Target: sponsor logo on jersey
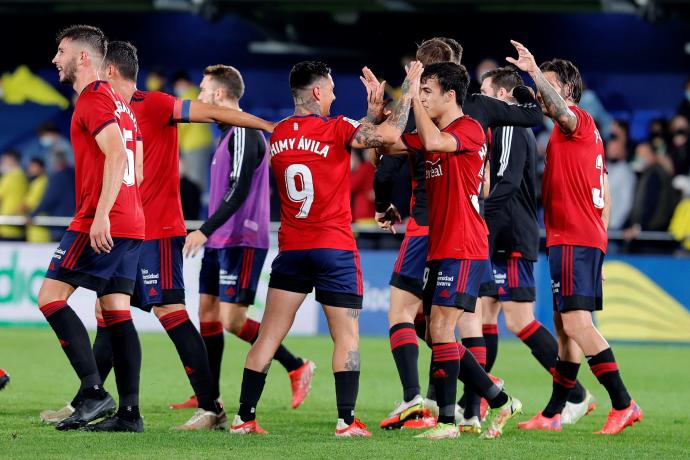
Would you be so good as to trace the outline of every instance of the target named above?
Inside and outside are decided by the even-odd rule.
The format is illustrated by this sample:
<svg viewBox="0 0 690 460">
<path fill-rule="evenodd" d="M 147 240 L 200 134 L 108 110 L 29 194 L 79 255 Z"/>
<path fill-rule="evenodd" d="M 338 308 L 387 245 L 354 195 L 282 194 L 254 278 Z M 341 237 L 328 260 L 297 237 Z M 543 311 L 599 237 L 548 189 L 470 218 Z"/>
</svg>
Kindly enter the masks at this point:
<svg viewBox="0 0 690 460">
<path fill-rule="evenodd" d="M 425 172 L 426 179 L 429 179 L 443 176 L 443 172 L 441 163 L 441 159 L 439 159 L 434 162 L 427 160 L 426 159 Z"/>
</svg>

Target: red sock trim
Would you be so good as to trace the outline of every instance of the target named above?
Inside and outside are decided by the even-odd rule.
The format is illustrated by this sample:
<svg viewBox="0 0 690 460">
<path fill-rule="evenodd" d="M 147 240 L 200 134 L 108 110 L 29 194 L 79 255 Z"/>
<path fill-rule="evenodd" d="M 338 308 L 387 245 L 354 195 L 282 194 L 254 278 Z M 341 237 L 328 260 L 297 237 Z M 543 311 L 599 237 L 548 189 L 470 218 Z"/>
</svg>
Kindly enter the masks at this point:
<svg viewBox="0 0 690 460">
<path fill-rule="evenodd" d="M 39 308 L 43 314 L 46 319 L 58 311 L 68 306 L 66 301 L 62 300 L 58 300 L 60 301 L 55 301 L 48 303 L 44 305 Z"/>
<path fill-rule="evenodd" d="M 542 325 L 539 321 L 533 320 L 519 332 L 518 331 L 517 337 L 523 342 L 531 337 Z"/>
<path fill-rule="evenodd" d="M 224 331 L 222 323 L 218 321 L 212 322 L 200 322 L 200 332 L 202 337 L 207 337 L 217 335 L 223 335 Z"/>
<path fill-rule="evenodd" d="M 238 332 L 237 337 L 249 343 L 253 343 L 257 338 L 260 326 L 260 323 L 254 320 L 247 318 L 247 319 L 240 331 Z"/>
<path fill-rule="evenodd" d="M 480 365 L 485 366 L 487 361 L 487 351 L 485 346 L 479 346 L 475 347 L 469 347 L 468 349 L 474 356 L 477 361 Z"/>
<path fill-rule="evenodd" d="M 454 343 L 445 343 L 441 344 L 436 344 L 432 346 L 432 361 L 436 362 L 451 361 L 460 359 L 459 351 L 457 345 Z"/>
<path fill-rule="evenodd" d="M 482 329 L 483 335 L 497 335 L 498 333 L 498 325 L 496 324 L 483 324 Z"/>
<path fill-rule="evenodd" d="M 619 370 L 618 366 L 616 362 L 607 362 L 605 363 L 595 364 L 590 366 L 592 372 L 597 378 L 604 374 L 612 372 L 618 372 Z"/>
<path fill-rule="evenodd" d="M 109 327 L 119 323 L 127 321 L 131 321 L 131 310 L 103 310 L 103 317 L 106 327 Z"/>
<path fill-rule="evenodd" d="M 459 342 L 456 343 L 459 355 L 459 359 L 462 359 L 467 351 L 467 348 Z"/>
<path fill-rule="evenodd" d="M 554 369 L 553 376 L 553 382 L 565 388 L 570 389 L 574 388 L 576 384 L 576 380 L 574 380 L 568 379 L 563 376 Z"/>
<path fill-rule="evenodd" d="M 189 321 L 189 317 L 186 310 L 179 310 L 166 314 L 159 318 L 160 322 L 166 331 L 174 328 L 185 322 Z"/>
<path fill-rule="evenodd" d="M 396 330 L 390 337 L 391 351 L 401 346 L 406 345 L 413 345 L 418 346 L 418 342 L 415 328 L 407 327 Z"/>
<path fill-rule="evenodd" d="M 97 327 L 106 327 L 106 325 L 104 319 L 101 317 L 96 317 L 97 325 Z"/>
</svg>

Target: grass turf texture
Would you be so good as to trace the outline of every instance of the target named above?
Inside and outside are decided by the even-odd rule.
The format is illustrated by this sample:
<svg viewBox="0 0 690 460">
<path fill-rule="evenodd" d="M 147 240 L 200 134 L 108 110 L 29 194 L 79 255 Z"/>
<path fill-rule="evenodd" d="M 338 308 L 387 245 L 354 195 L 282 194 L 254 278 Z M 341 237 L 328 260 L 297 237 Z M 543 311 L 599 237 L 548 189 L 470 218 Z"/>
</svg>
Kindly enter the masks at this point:
<svg viewBox="0 0 690 460">
<path fill-rule="evenodd" d="M 590 434 L 602 426 L 611 403 L 584 363 L 579 376 L 599 400 L 599 408 L 575 426 L 565 427 L 562 433 L 519 432 L 513 420 L 499 440 L 482 440 L 473 435 L 462 435 L 456 440 L 433 441 L 414 439 L 415 431 L 382 431 L 377 426 L 401 397 L 401 389 L 387 340 L 383 338 L 362 338 L 362 373 L 357 414 L 370 428 L 374 438 L 347 440 L 333 438 L 336 417 L 333 377 L 330 368 L 331 342 L 327 337 L 287 339 L 286 345 L 297 354 L 313 359 L 318 365 L 311 394 L 299 410 L 291 410 L 289 383 L 285 370 L 277 363 L 273 364 L 258 411 L 260 424 L 271 433 L 267 436 L 234 436 L 224 432 L 197 433 L 169 432 L 170 427 L 184 422 L 193 411 L 171 411 L 167 404 L 184 400 L 191 391 L 172 344 L 165 334 L 141 334 L 144 355 L 141 384 L 141 399 L 146 431 L 142 434 L 109 434 L 61 432 L 40 423 L 38 415 L 42 409 L 61 407 L 69 400 L 77 385 L 73 372 L 50 329 L 0 329 L 0 365 L 11 374 L 12 382 L 0 395 L 0 450 L 3 458 L 166 458 L 399 458 L 637 458 L 687 458 L 690 447 L 688 402 L 690 398 L 690 347 L 618 345 L 615 350 L 626 384 L 645 412 L 645 421 L 615 437 L 601 437 Z M 517 341 L 502 341 L 495 373 L 506 380 L 507 389 L 523 401 L 526 412 L 521 421 L 542 408 L 550 393 L 551 379 L 531 356 L 527 348 Z M 234 337 L 226 336 L 222 384 L 222 394 L 231 419 L 237 407 L 242 369 L 248 346 Z M 425 390 L 429 355 L 426 347 L 421 347 L 422 384 Z M 105 385 L 115 396 L 116 388 L 112 373 Z"/>
</svg>

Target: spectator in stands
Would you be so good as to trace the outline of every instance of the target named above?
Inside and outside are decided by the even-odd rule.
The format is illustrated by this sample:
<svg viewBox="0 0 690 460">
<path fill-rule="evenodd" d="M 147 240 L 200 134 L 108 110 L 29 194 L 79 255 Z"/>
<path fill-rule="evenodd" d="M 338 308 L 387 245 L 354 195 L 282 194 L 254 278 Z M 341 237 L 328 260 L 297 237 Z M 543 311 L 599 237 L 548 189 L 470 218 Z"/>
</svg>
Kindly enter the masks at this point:
<svg viewBox="0 0 690 460">
<path fill-rule="evenodd" d="M 673 178 L 672 184 L 675 189 L 682 193 L 682 200 L 676 207 L 669 226 L 669 231 L 677 241 L 681 243 L 681 247 L 686 253 L 690 253 L 690 175 L 679 175 Z"/>
<path fill-rule="evenodd" d="M 611 122 L 608 140 L 621 140 L 625 154 L 624 160 L 631 161 L 634 156 L 634 143 L 630 137 L 630 127 L 628 121 L 620 119 L 615 119 Z"/>
<path fill-rule="evenodd" d="M 56 152 L 62 152 L 66 155 L 68 163 L 73 164 L 73 154 L 71 144 L 60 132 L 55 124 L 51 122 L 46 122 L 39 125 L 36 131 L 36 137 L 26 145 L 22 147 L 22 155 L 25 160 L 31 158 L 37 158 L 42 160 L 49 171 L 54 169 L 54 156 Z"/>
<path fill-rule="evenodd" d="M 6 150 L 0 157 L 0 171 L 3 175 L 0 179 L 0 216 L 14 216 L 21 215 L 24 198 L 27 192 L 28 186 L 28 182 L 25 174 L 21 167 L 20 156 L 18 152 L 14 150 Z M 0 240 L 9 240 L 18 241 L 23 239 L 24 234 L 23 227 L 8 225 L 0 225 Z"/>
<path fill-rule="evenodd" d="M 375 213 L 373 181 L 374 183 L 375 168 L 372 163 L 365 158 L 365 154 L 368 154 L 369 150 L 354 150 L 351 156 L 351 172 L 350 176 L 351 188 L 351 202 L 353 222 L 358 223 L 375 223 L 374 217 Z"/>
<path fill-rule="evenodd" d="M 196 183 L 205 194 L 208 190 L 208 181 L 210 161 L 213 145 L 213 135 L 210 127 L 204 123 L 183 123 L 178 126 L 180 152 L 186 163 L 188 179 Z M 175 96 L 181 99 L 195 100 L 199 94 L 199 89 L 191 81 L 186 72 L 178 72 L 173 79 L 173 91 Z"/>
<path fill-rule="evenodd" d="M 155 68 L 149 72 L 146 79 L 145 86 L 147 91 L 159 91 L 166 92 L 166 86 L 167 80 L 163 69 Z"/>
<path fill-rule="evenodd" d="M 185 159 L 180 159 L 180 189 L 183 215 L 186 220 L 197 220 L 200 218 L 201 204 L 201 190 L 198 185 L 187 177 L 187 169 Z"/>
<path fill-rule="evenodd" d="M 670 133 L 671 141 L 668 150 L 668 154 L 672 162 L 673 170 L 673 175 L 685 175 L 689 174 L 690 168 L 690 154 L 688 144 L 688 139 L 690 132 L 690 124 L 685 116 L 677 115 L 670 120 Z"/>
<path fill-rule="evenodd" d="M 67 160 L 66 155 L 62 152 L 56 152 L 54 155 L 54 166 L 50 173 L 48 179 L 46 192 L 38 205 L 30 212 L 29 217 L 34 217 L 38 215 L 43 215 L 61 217 L 70 217 L 74 215 L 76 199 L 75 196 L 75 185 L 74 170 Z M 65 228 L 59 227 L 51 227 L 51 232 L 52 240 L 59 241 Z"/>
<path fill-rule="evenodd" d="M 45 171 L 45 163 L 39 158 L 32 158 L 29 162 L 27 169 L 27 173 L 29 181 L 28 191 L 23 204 L 22 213 L 28 215 L 38 207 L 46 193 L 48 182 L 48 178 Z M 51 233 L 49 229 L 45 227 L 33 225 L 28 223 L 26 229 L 26 241 L 41 243 L 51 241 Z"/>
<path fill-rule="evenodd" d="M 627 221 L 631 211 L 635 194 L 635 187 L 637 178 L 631 166 L 628 162 L 624 142 L 621 138 L 612 136 L 606 144 L 606 157 L 610 191 L 612 204 L 609 225 L 610 229 L 617 230 L 622 229 Z"/>
<path fill-rule="evenodd" d="M 671 184 L 671 176 L 659 162 L 659 154 L 654 151 L 649 143 L 642 143 L 637 146 L 635 156 L 635 166 L 640 175 L 638 181 L 630 221 L 631 226 L 625 232 L 626 239 L 631 240 L 641 231 L 666 231 L 677 200 L 676 193 Z"/>
<path fill-rule="evenodd" d="M 579 106 L 592 115 L 603 139 L 608 140 L 610 133 L 610 127 L 613 119 L 609 114 L 600 100 L 595 91 L 589 88 L 585 88 L 582 94 Z"/>
<path fill-rule="evenodd" d="M 684 96 L 682 101 L 679 105 L 677 109 L 677 114 L 683 116 L 687 119 L 690 119 L 690 78 L 688 78 L 685 83 L 684 88 Z"/>
<path fill-rule="evenodd" d="M 654 151 L 658 154 L 665 155 L 667 152 L 667 147 L 670 142 L 668 134 L 668 123 L 666 119 L 662 118 L 658 118 L 651 121 L 649 125 L 649 142 Z"/>
</svg>

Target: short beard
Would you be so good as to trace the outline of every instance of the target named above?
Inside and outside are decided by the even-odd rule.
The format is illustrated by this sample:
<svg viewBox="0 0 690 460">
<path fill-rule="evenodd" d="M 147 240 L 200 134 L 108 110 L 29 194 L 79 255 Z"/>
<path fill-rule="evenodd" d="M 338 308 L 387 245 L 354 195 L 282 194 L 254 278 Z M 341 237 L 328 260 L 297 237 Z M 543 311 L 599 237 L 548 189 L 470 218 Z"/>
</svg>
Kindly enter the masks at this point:
<svg viewBox="0 0 690 460">
<path fill-rule="evenodd" d="M 76 79 L 76 58 L 71 61 L 67 63 L 67 65 L 63 68 L 62 73 L 63 71 L 63 77 L 60 81 L 60 83 L 68 85 L 73 85 Z"/>
</svg>

